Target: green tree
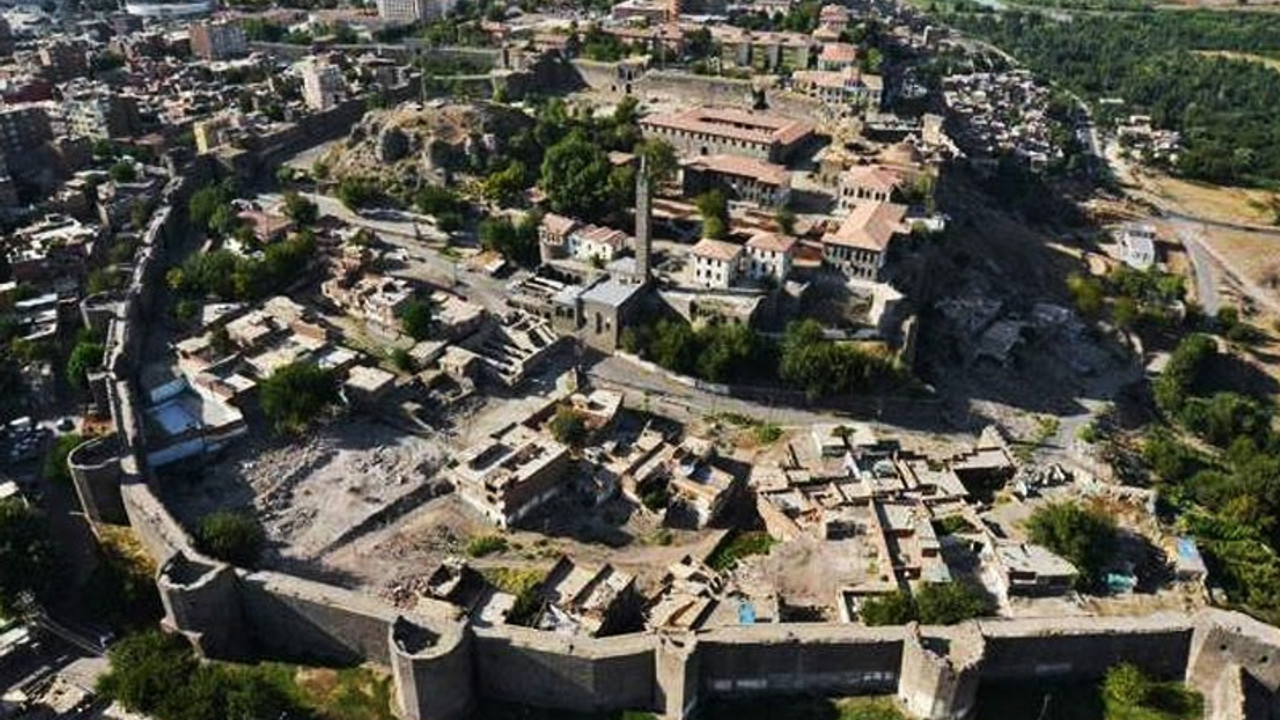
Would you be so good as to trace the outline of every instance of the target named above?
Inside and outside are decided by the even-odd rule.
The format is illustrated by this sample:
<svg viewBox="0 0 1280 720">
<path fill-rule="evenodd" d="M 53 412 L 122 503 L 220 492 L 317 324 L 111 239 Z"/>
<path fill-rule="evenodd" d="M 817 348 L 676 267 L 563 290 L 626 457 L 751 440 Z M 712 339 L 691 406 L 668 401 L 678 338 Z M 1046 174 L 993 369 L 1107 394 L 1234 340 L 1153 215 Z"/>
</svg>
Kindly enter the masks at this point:
<svg viewBox="0 0 1280 720">
<path fill-rule="evenodd" d="M 318 205 L 294 190 L 284 192 L 283 198 L 284 214 L 300 227 L 308 227 L 314 224 L 318 218 Z"/>
<path fill-rule="evenodd" d="M 1095 317 L 1101 312 L 1105 299 L 1103 285 L 1095 278 L 1073 273 L 1067 277 L 1067 287 L 1072 296 L 1077 311 L 1086 316 Z"/>
<path fill-rule="evenodd" d="M 431 336 L 435 321 L 434 305 L 429 299 L 421 298 L 413 298 L 400 309 L 399 318 L 402 331 L 416 341 L 426 340 Z"/>
<path fill-rule="evenodd" d="M 127 160 L 123 160 L 112 165 L 108 172 L 110 178 L 117 183 L 131 183 L 137 179 L 137 174 L 133 164 Z"/>
<path fill-rule="evenodd" d="M 1075 502 L 1056 502 L 1039 506 L 1031 515 L 1027 527 L 1031 540 L 1062 556 L 1074 564 L 1081 573 L 1081 579 L 1087 583 L 1097 583 L 1116 546 L 1118 531 L 1114 520 L 1102 512 L 1087 508 Z"/>
<path fill-rule="evenodd" d="M 1104 700 L 1109 704 L 1114 704 L 1124 707 L 1138 707 L 1144 705 L 1150 696 L 1153 686 L 1152 682 L 1137 666 L 1130 663 L 1121 663 L 1109 669 L 1106 674 L 1103 684 L 1103 692 Z"/>
<path fill-rule="evenodd" d="M 86 386 L 88 373 L 102 364 L 105 350 L 104 344 L 95 340 L 81 340 L 74 347 L 67 361 L 66 375 L 69 382 L 74 385 L 80 387 Z"/>
<path fill-rule="evenodd" d="M 37 599 L 43 598 L 50 588 L 54 569 L 53 550 L 44 516 L 18 498 L 0 499 L 0 615 L 14 616 L 18 614 L 22 598 L 29 594 Z"/>
<path fill-rule="evenodd" d="M 797 219 L 794 212 L 785 206 L 777 211 L 775 218 L 780 230 L 785 234 L 789 235 L 794 234 Z"/>
<path fill-rule="evenodd" d="M 652 340 L 649 346 L 649 358 L 664 368 L 683 374 L 690 374 L 696 365 L 698 353 L 698 347 L 696 335 L 687 323 L 678 320 L 662 319 L 655 325 Z"/>
<path fill-rule="evenodd" d="M 252 567 L 257 561 L 265 543 L 265 536 L 262 527 L 252 515 L 238 511 L 222 510 L 207 515 L 201 519 L 196 539 L 200 550 L 212 557 L 242 567 Z"/>
<path fill-rule="evenodd" d="M 198 666 L 197 660 L 185 640 L 178 636 L 164 634 L 157 630 L 150 631 L 125 637 L 112 646 L 108 654 L 110 669 L 99 681 L 97 689 L 104 697 L 120 702 L 125 709 L 133 712 L 160 715 L 160 711 L 170 704 L 169 698 L 186 685 Z"/>
<path fill-rule="evenodd" d="M 580 131 L 574 131 L 546 151 L 541 170 L 541 185 L 547 196 L 549 206 L 556 213 L 595 220 L 609 210 L 610 197 L 609 179 L 611 167 L 603 150 Z"/>
<path fill-rule="evenodd" d="M 552 435 L 558 442 L 573 447 L 581 447 L 588 438 L 588 428 L 583 414 L 571 407 L 563 406 L 556 411 L 549 424 L 549 428 Z"/>
<path fill-rule="evenodd" d="M 756 353 L 757 348 L 755 334 L 748 326 L 740 324 L 714 324 L 708 326 L 698 338 L 702 347 L 697 360 L 698 377 L 711 382 L 723 382 L 734 377 L 741 377 L 747 370 Z"/>
<path fill-rule="evenodd" d="M 337 377 L 333 371 L 321 368 L 313 363 L 301 361 L 283 366 L 259 383 L 262 410 L 278 431 L 294 433 L 300 432 L 325 410 L 339 400 Z"/>
<path fill-rule="evenodd" d="M 505 168 L 489 175 L 485 180 L 482 187 L 482 193 L 487 200 L 503 207 L 515 205 L 529 185 L 528 173 L 524 165 L 518 161 L 511 161 Z"/>
<path fill-rule="evenodd" d="M 335 191 L 335 195 L 344 206 L 353 211 L 358 210 L 372 203 L 380 195 L 380 191 L 375 182 L 371 179 L 350 176 L 342 178 Z"/>
<path fill-rule="evenodd" d="M 703 238 L 721 239 L 727 234 L 729 223 L 729 216 L 727 200 L 722 192 L 717 189 L 704 193 L 696 198 L 695 203 L 703 222 Z"/>
<path fill-rule="evenodd" d="M 908 591 L 897 590 L 887 594 L 867 598 L 862 601 L 859 610 L 860 618 L 864 624 L 871 626 L 903 625 L 918 619 L 918 612 L 915 601 Z"/>
<path fill-rule="evenodd" d="M 647 174 L 651 188 L 673 181 L 676 177 L 679 170 L 679 160 L 675 148 L 669 143 L 658 138 L 652 138 L 644 140 L 636 145 L 634 151 L 636 155 L 644 159 Z"/>
<path fill-rule="evenodd" d="M 916 598 L 920 622 L 931 625 L 950 625 L 989 614 L 991 609 L 987 596 L 979 589 L 969 584 L 961 582 L 925 584 L 919 591 Z"/>
<path fill-rule="evenodd" d="M 47 481 L 53 483 L 70 484 L 72 479 L 67 464 L 67 458 L 72 451 L 86 440 L 84 436 L 74 433 L 68 433 L 57 438 L 53 447 L 45 457 L 42 467 L 41 475 Z"/>
</svg>

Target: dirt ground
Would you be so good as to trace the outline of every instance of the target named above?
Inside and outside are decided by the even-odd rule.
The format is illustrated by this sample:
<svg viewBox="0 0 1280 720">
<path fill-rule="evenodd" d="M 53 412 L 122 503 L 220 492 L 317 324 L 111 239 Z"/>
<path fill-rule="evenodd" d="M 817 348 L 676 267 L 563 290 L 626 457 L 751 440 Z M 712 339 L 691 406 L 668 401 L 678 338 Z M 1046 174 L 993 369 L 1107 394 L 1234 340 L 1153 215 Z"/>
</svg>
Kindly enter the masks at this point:
<svg viewBox="0 0 1280 720">
<path fill-rule="evenodd" d="M 1251 281 L 1280 301 L 1280 257 L 1276 254 L 1280 246 L 1280 237 L 1265 234 L 1208 227 L 1205 232 L 1214 248 L 1221 253 L 1232 271 Z"/>
<path fill-rule="evenodd" d="M 169 500 L 177 515 L 193 528 L 206 513 L 225 508 L 251 508 L 256 512 L 280 562 L 311 561 L 320 557 L 337 541 L 391 503 L 431 483 L 446 456 L 443 445 L 364 418 L 338 420 L 300 440 L 253 434 L 241 441 L 220 462 L 207 468 L 202 476 L 168 483 Z"/>
<path fill-rule="evenodd" d="M 1222 222 L 1253 224 L 1263 226 L 1270 226 L 1275 220 L 1275 213 L 1268 206 L 1276 194 L 1263 190 L 1213 185 L 1169 177 L 1144 171 L 1138 181 L 1144 190 L 1161 199 L 1168 205 L 1179 209 L 1187 214 Z"/>
<path fill-rule="evenodd" d="M 507 540 L 507 549 L 468 561 L 477 568 L 548 568 L 563 554 L 589 565 L 609 563 L 636 576 L 643 591 L 655 590 L 667 567 L 686 555 L 709 556 L 723 531 L 663 529 L 656 517 L 619 498 L 598 508 L 588 508 L 567 497 L 553 503 L 532 519 L 529 529 L 500 532 L 463 503 L 455 493 L 429 501 L 390 526 L 373 531 L 330 553 L 324 560 L 324 570 L 343 576 L 350 584 L 372 588 L 393 601 L 394 589 L 432 571 L 447 555 L 465 556 L 469 540 L 497 534 Z"/>
</svg>

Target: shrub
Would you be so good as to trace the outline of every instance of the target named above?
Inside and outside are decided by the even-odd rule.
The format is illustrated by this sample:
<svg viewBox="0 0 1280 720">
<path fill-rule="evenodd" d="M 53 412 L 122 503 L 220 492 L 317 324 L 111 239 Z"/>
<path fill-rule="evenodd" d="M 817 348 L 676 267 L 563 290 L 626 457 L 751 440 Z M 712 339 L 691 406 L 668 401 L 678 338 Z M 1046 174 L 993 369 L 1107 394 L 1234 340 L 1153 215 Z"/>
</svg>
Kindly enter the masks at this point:
<svg viewBox="0 0 1280 720">
<path fill-rule="evenodd" d="M 549 428 L 552 435 L 558 442 L 574 447 L 580 447 L 587 439 L 589 434 L 584 415 L 571 407 L 560 407 L 551 420 Z"/>
<path fill-rule="evenodd" d="M 1099 511 L 1088 509 L 1075 502 L 1058 502 L 1041 506 L 1034 511 L 1028 522 L 1028 529 L 1032 541 L 1044 546 L 1073 563 L 1081 573 L 1081 579 L 1090 583 L 1097 582 L 1116 545 L 1117 531 L 1115 520 Z"/>
<path fill-rule="evenodd" d="M 864 624 L 871 626 L 901 625 L 914 621 L 918 618 L 918 612 L 914 601 L 910 594 L 902 590 L 898 590 L 888 594 L 869 598 L 862 601 L 859 613 Z"/>
<path fill-rule="evenodd" d="M 920 622 L 935 625 L 950 625 L 988 614 L 991 609 L 987 596 L 979 589 L 969 584 L 960 582 L 930 583 L 923 586 L 918 593 L 916 599 Z"/>
<path fill-rule="evenodd" d="M 247 513 L 223 510 L 208 514 L 201 520 L 196 538 L 199 549 L 214 558 L 242 567 L 252 567 L 257 561 L 265 544 L 265 535 L 262 528 L 255 518 Z"/>
<path fill-rule="evenodd" d="M 300 361 L 281 367 L 259 384 L 262 410 L 279 431 L 296 433 L 305 429 L 313 419 L 339 399 L 336 373 L 308 362 Z"/>
<path fill-rule="evenodd" d="M 466 545 L 465 552 L 469 557 L 478 558 L 502 552 L 508 549 L 509 544 L 505 537 L 491 534 L 476 537 L 470 540 Z"/>
</svg>

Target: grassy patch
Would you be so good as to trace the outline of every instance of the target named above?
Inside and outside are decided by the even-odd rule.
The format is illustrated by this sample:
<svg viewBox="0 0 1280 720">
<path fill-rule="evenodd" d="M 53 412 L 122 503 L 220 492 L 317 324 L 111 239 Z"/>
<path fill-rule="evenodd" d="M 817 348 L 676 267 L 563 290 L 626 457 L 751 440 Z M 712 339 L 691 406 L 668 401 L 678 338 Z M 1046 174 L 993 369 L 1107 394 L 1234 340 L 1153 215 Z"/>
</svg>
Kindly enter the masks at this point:
<svg viewBox="0 0 1280 720">
<path fill-rule="evenodd" d="M 538 591 L 539 584 L 546 578 L 546 571 L 534 568 L 516 568 L 500 567 L 482 569 L 481 573 L 489 583 L 501 591 L 514 595 L 516 599 L 507 618 L 508 623 L 519 625 L 527 625 L 532 623 L 539 611 L 540 601 Z"/>
<path fill-rule="evenodd" d="M 1036 417 L 1036 427 L 1030 435 L 1013 448 L 1013 453 L 1018 460 L 1024 463 L 1029 462 L 1035 450 L 1042 446 L 1056 435 L 1060 428 L 1060 420 L 1053 416 L 1044 415 Z"/>
<path fill-rule="evenodd" d="M 933 524 L 939 535 L 951 535 L 963 533 L 969 533 L 977 531 L 972 524 L 961 515 L 951 515 L 934 520 Z"/>
<path fill-rule="evenodd" d="M 724 571 L 733 567 L 740 559 L 750 556 L 767 554 L 777 541 L 766 532 L 760 531 L 742 531 L 734 533 L 713 552 L 707 561 L 709 566 L 718 571 Z"/>
<path fill-rule="evenodd" d="M 840 699 L 831 699 L 800 696 L 794 697 L 762 698 L 747 700 L 711 700 L 700 715 L 706 720 L 908 720 L 908 716 L 901 711 L 893 697 L 859 697 Z"/>
<path fill-rule="evenodd" d="M 509 545 L 507 540 L 503 537 L 499 535 L 483 535 L 471 539 L 467 544 L 465 548 L 465 553 L 470 557 L 475 558 L 479 558 L 502 552 L 508 549 Z"/>
<path fill-rule="evenodd" d="M 708 417 L 712 421 L 721 423 L 738 429 L 750 431 L 757 444 L 764 445 L 771 444 L 781 438 L 783 432 L 781 427 L 773 423 L 736 412 L 722 412 Z"/>
<path fill-rule="evenodd" d="M 314 711 L 316 716 L 322 720 L 395 720 L 396 716 L 392 711 L 392 682 L 390 676 L 366 667 L 338 669 L 300 668 L 284 665 L 266 666 L 274 679 L 287 682 L 299 704 Z"/>
<path fill-rule="evenodd" d="M 978 693 L 975 720 L 1005 720 L 1009 718 L 1042 718 L 1046 720 L 1199 720 L 1202 716 L 1202 701 L 1199 695 L 1186 689 L 1181 683 L 1158 683 L 1153 686 L 1148 701 L 1141 706 L 1118 706 L 1105 700 L 1098 683 L 1022 683 L 1013 685 L 996 683 L 982 685 Z"/>
</svg>

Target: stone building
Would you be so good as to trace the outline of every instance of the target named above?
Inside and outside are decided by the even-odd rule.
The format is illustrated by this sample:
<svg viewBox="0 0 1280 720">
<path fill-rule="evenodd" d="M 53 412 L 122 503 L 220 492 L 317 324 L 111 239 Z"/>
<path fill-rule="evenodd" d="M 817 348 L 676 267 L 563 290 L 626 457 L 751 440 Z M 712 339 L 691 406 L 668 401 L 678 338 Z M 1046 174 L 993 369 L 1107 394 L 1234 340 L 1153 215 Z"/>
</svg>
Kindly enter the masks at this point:
<svg viewBox="0 0 1280 720">
<path fill-rule="evenodd" d="M 909 232 L 905 219 L 907 207 L 889 203 L 863 203 L 856 206 L 835 232 L 828 232 L 823 238 L 823 261 L 827 266 L 838 270 L 851 278 L 874 280 L 879 278 L 889 246 L 894 239 Z"/>
<path fill-rule="evenodd" d="M 839 191 L 838 205 L 841 210 L 849 211 L 859 204 L 870 203 L 888 203 L 893 201 L 896 192 L 902 187 L 903 181 L 902 175 L 898 172 L 882 166 L 855 166 L 841 173 L 838 183 Z"/>
<path fill-rule="evenodd" d="M 751 203 L 768 208 L 781 208 L 790 200 L 791 178 L 785 167 L 753 158 L 722 154 L 697 157 L 685 162 L 682 168 L 682 192 L 687 197 L 693 197 L 712 190 L 720 190 L 728 200 Z"/>
<path fill-rule="evenodd" d="M 737 283 L 742 256 L 742 246 L 726 241 L 704 238 L 697 243 L 689 252 L 693 260 L 691 283 L 713 289 L 728 289 Z"/>
<path fill-rule="evenodd" d="M 455 0 L 377 0 L 376 4 L 379 18 L 391 23 L 402 24 L 412 24 L 418 22 L 436 20 L 444 17 L 452 11 Z"/>
<path fill-rule="evenodd" d="M 855 66 L 839 70 L 803 70 L 794 72 L 791 77 L 793 89 L 797 91 L 818 99 L 829 109 L 835 111 L 860 110 L 875 110 L 880 107 L 883 96 L 883 81 L 880 76 L 861 73 Z"/>
<path fill-rule="evenodd" d="M 748 157 L 775 163 L 785 162 L 797 149 L 813 136 L 815 130 L 812 124 L 780 116 L 726 108 L 695 107 L 678 112 L 647 116 L 640 121 L 641 128 L 646 136 L 664 139 L 684 154 L 701 156 L 727 154 Z"/>
<path fill-rule="evenodd" d="M 244 31 L 239 24 L 231 22 L 211 22 L 203 21 L 194 23 L 189 28 L 191 52 L 196 56 L 209 61 L 220 61 L 242 56 L 248 53 L 248 42 Z"/>
<path fill-rule="evenodd" d="M 522 425 L 518 424 L 463 453 L 452 473 L 462 499 L 496 525 L 503 528 L 511 527 L 542 505 L 560 495 L 566 488 L 565 478 L 569 463 L 569 452 L 567 447 Z"/>
<path fill-rule="evenodd" d="M 313 110 L 322 111 L 333 107 L 341 100 L 345 93 L 345 82 L 340 68 L 324 60 L 312 58 L 300 63 L 299 71 L 303 81 L 303 96 L 307 106 Z"/>
<path fill-rule="evenodd" d="M 746 255 L 744 266 L 745 274 L 754 281 L 763 281 L 782 282 L 790 275 L 796 239 L 779 233 L 761 232 L 751 237 L 745 245 Z"/>
</svg>

